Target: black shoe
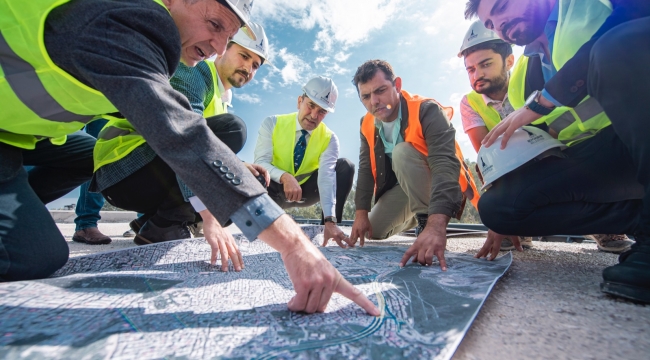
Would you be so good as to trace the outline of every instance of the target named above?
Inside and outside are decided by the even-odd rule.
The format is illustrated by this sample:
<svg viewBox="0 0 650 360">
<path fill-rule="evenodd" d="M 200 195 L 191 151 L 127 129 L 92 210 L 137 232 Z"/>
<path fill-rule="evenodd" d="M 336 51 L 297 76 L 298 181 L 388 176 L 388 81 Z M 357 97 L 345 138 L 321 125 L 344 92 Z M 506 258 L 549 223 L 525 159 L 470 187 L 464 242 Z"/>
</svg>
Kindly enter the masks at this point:
<svg viewBox="0 0 650 360">
<path fill-rule="evenodd" d="M 134 244 L 143 245 L 175 240 L 191 238 L 191 232 L 185 224 L 178 224 L 163 228 L 157 226 L 151 221 L 147 221 L 142 227 L 134 239 Z"/>
<path fill-rule="evenodd" d="M 136 218 L 129 223 L 129 227 L 137 234 L 146 222 L 146 220 L 139 220 L 142 218 Z"/>
<path fill-rule="evenodd" d="M 650 304 L 650 239 L 637 237 L 637 242 L 627 251 L 619 256 L 619 264 L 603 269 L 603 281 L 601 284 L 601 291 L 616 296 L 639 302 Z"/>
<path fill-rule="evenodd" d="M 427 224 L 428 216 L 427 214 L 416 214 L 416 219 L 418 224 L 415 229 L 415 236 L 418 237 L 420 233 L 422 233 Z"/>
</svg>

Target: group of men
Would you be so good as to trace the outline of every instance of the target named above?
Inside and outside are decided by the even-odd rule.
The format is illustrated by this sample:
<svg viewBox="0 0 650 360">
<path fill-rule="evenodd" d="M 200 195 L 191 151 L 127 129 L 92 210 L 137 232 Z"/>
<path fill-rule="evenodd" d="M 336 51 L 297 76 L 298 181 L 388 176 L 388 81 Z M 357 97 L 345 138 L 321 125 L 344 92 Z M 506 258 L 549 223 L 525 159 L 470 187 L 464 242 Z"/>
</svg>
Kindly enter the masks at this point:
<svg viewBox="0 0 650 360">
<path fill-rule="evenodd" d="M 376 316 L 380 310 L 336 271 L 282 209 L 321 202 L 325 244 L 332 239 L 341 247 L 364 245 L 365 238 L 382 239 L 415 226 L 417 238 L 400 261 L 432 265 L 435 257 L 445 271 L 446 225 L 471 202 L 491 231 L 477 257 L 495 258 L 501 247 L 522 250 L 520 237 L 559 234 L 633 234 L 635 242 L 618 235 L 596 236 L 602 249 L 623 252 L 618 265 L 605 269 L 602 288 L 606 293 L 650 303 L 650 164 L 641 97 L 645 92 L 632 69 L 650 56 L 650 11 L 644 1 L 562 0 L 469 0 L 465 17 L 479 16 L 480 21 L 471 26 L 461 49 L 473 90 L 461 103 L 463 125 L 479 155 L 479 167 L 486 179 L 489 171 L 497 171 L 480 193 L 456 141 L 451 109 L 431 98 L 408 93 L 388 62 L 374 59 L 359 66 L 352 81 L 367 112 L 359 126 L 361 142 L 353 229 L 348 238 L 338 226 L 356 172 L 352 161 L 339 158 L 339 139 L 322 121 L 335 108 L 339 90 L 331 79 L 319 76 L 304 84 L 293 113 L 267 117 L 259 129 L 253 164 L 243 162 L 235 156 L 247 140 L 246 122 L 228 112 L 233 89 L 246 85 L 268 58 L 268 39 L 261 25 L 249 21 L 253 1 L 245 0 L 35 0 L 26 5 L 18 0 L 0 0 L 0 97 L 7 106 L 0 116 L 0 277 L 4 282 L 48 277 L 68 260 L 68 246 L 43 205 L 85 182 L 91 192 L 100 192 L 112 205 L 140 213 L 130 225 L 138 245 L 191 237 L 189 227 L 200 223 L 212 253 L 212 264 L 220 253 L 222 269 L 243 270 L 244 261 L 231 234 L 223 228 L 234 222 L 248 239 L 262 239 L 280 252 L 297 295 L 288 303 L 291 311 L 323 312 L 333 292 L 339 292 Z M 521 127 L 533 123 L 556 146 L 513 167 L 500 171 L 498 159 L 507 156 L 508 138 L 514 146 Z M 110 242 L 93 225 L 79 226 L 74 240 L 93 244 Z M 528 46 L 516 66 L 509 42 Z M 77 130 L 104 121 L 94 137 Z M 492 146 L 499 138 L 502 150 Z M 22 165 L 34 166 L 27 174 Z"/>
</svg>

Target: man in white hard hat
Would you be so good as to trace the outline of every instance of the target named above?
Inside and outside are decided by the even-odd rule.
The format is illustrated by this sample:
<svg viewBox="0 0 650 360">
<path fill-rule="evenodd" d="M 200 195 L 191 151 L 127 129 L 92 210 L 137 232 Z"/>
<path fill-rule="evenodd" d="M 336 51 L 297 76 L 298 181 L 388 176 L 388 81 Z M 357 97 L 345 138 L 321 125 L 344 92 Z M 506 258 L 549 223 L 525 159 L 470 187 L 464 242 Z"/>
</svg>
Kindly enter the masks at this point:
<svg viewBox="0 0 650 360">
<path fill-rule="evenodd" d="M 230 149 L 213 134 L 202 117 L 192 111 L 187 100 L 170 86 L 169 81 L 181 59 L 188 67 L 225 51 L 228 41 L 242 25 L 248 24 L 252 0 L 138 0 L 122 1 L 100 0 L 42 1 L 2 0 L 0 4 L 0 102 L 3 106 L 0 117 L 0 213 L 14 220 L 5 224 L 1 238 L 0 277 L 3 281 L 27 280 L 47 277 L 65 264 L 69 254 L 68 245 L 43 204 L 57 198 L 90 178 L 93 170 L 92 155 L 95 139 L 76 132 L 98 115 L 119 112 L 146 138 L 151 147 L 202 200 L 216 219 L 214 230 L 221 241 L 233 237 L 220 226 L 231 219 L 249 239 L 261 239 L 280 252 L 297 295 L 288 304 L 290 310 L 310 312 L 324 311 L 333 292 L 338 292 L 359 304 L 374 316 L 380 312 L 362 293 L 343 278 L 286 214 L 268 196 L 264 188 Z M 28 179 L 22 165 L 36 164 Z M 260 207 L 265 209 L 263 216 L 255 215 Z"/>
<path fill-rule="evenodd" d="M 320 201 L 324 226 L 324 247 L 331 238 L 341 247 L 345 247 L 347 238 L 337 225 L 341 220 L 346 199 L 352 188 L 355 169 L 354 165 L 349 159 L 339 158 L 339 138 L 322 122 L 328 113 L 334 113 L 338 90 L 331 78 L 318 76 L 308 81 L 302 89 L 303 93 L 297 100 L 297 112 L 284 115 L 276 115 L 265 118 L 260 128 L 255 150 L 255 163 L 267 169 L 271 177 L 271 182 L 268 189 L 269 195 L 284 209 L 296 207 L 305 207 L 313 205 Z"/>
<path fill-rule="evenodd" d="M 511 45 L 500 39 L 496 33 L 488 29 L 479 21 L 475 21 L 467 31 L 458 55 L 463 57 L 468 75 L 473 91 L 462 98 L 460 108 L 463 127 L 477 153 L 481 147 L 481 143 L 489 131 L 515 110 L 508 99 L 508 92 L 510 80 L 510 71 L 515 63 Z M 608 234 L 595 234 L 588 237 L 596 241 L 599 250 L 607 252 L 620 253 L 629 249 L 633 242 L 624 235 Z M 515 249 L 515 243 L 511 240 L 512 236 L 503 236 L 500 249 L 506 251 Z M 520 243 L 523 248 L 532 247 L 532 237 L 519 237 Z M 488 237 L 500 236 L 493 232 L 489 232 Z M 537 72 L 537 79 L 542 78 L 542 72 Z M 478 256 L 486 255 L 486 248 Z M 497 254 L 491 253 L 492 259 Z M 529 76 L 534 77 L 531 70 Z"/>
<path fill-rule="evenodd" d="M 403 267 L 411 258 L 423 265 L 431 265 L 435 255 L 443 271 L 447 269 L 444 254 L 446 247 L 446 226 L 452 217 L 460 218 L 465 204 L 470 201 L 476 207 L 479 194 L 459 147 L 455 140 L 455 131 L 450 121 L 454 110 L 441 105 L 433 99 L 411 94 L 402 89 L 402 79 L 396 76 L 390 64 L 382 60 L 369 60 L 358 68 L 353 79 L 361 101 L 368 112 L 361 120 L 361 140 L 358 179 L 355 198 L 356 212 L 349 244 L 354 246 L 358 239 L 363 247 L 366 238 L 383 239 L 416 226 L 417 241 L 406 251 L 400 263 Z M 373 196 L 376 204 L 371 208 Z"/>
<path fill-rule="evenodd" d="M 254 78 L 257 71 L 268 58 L 268 39 L 262 26 L 250 21 L 249 26 L 257 35 L 257 40 L 252 40 L 241 28 L 228 44 L 226 52 L 215 59 L 202 61 L 192 68 L 181 63 L 170 81 L 173 88 L 187 97 L 193 110 L 207 119 L 208 125 L 221 141 L 225 142 L 233 152 L 238 153 L 245 144 L 247 135 L 246 124 L 236 116 L 219 116 L 228 112 L 228 107 L 232 107 L 232 88 L 240 88 L 249 83 Z M 152 242 L 183 238 L 191 235 L 186 231 L 178 231 L 172 236 L 163 236 L 149 232 L 142 235 L 138 234 L 148 219 L 155 215 L 150 212 L 158 206 L 143 198 L 138 208 L 147 209 L 149 213 L 139 214 L 138 218 L 129 224 L 134 234 L 136 243 L 141 245 L 146 244 L 142 238 Z M 173 226 L 172 229 L 184 230 L 188 221 L 189 229 L 195 237 L 203 236 L 203 220 L 198 216 L 195 222 L 190 220 L 192 216 L 192 208 L 178 197 L 178 208 L 172 210 L 174 214 L 167 217 L 177 221 L 178 226 Z M 138 195 L 138 191 L 134 184 L 139 183 L 149 184 L 162 181 L 160 175 L 150 179 L 135 178 L 111 192 L 120 192 L 123 198 L 128 198 L 129 203 L 120 205 L 119 200 L 120 196 L 112 196 L 115 206 L 128 210 L 141 211 L 135 208 L 125 207 L 133 204 Z M 206 208 L 180 178 L 178 184 L 185 200 L 190 202 L 197 212 Z M 105 172 L 117 173 L 134 173 L 128 169 L 142 162 L 126 161 L 115 162 L 112 171 L 104 169 L 100 171 L 103 176 Z M 259 165 L 244 163 L 254 175 L 266 178 L 264 185 L 268 185 L 268 172 Z M 124 141 L 114 140 L 115 146 L 123 146 Z M 165 192 L 174 192 L 178 189 L 160 188 Z M 164 196 L 152 197 L 162 204 Z M 222 265 L 227 271 L 227 260 Z M 169 181 L 170 186 L 176 187 L 173 181 Z M 179 208 L 187 208 L 184 213 Z M 99 145 L 104 141 L 100 138 Z"/>
<path fill-rule="evenodd" d="M 637 70 L 647 66 L 650 32 L 650 2 L 643 0 L 610 1 L 590 0 L 523 0 L 517 1 L 471 0 L 467 2 L 466 17 L 477 15 L 483 24 L 508 42 L 526 46 L 523 58 L 515 65 L 509 90 L 511 103 L 516 110 L 494 128 L 483 141 L 485 147 L 505 148 L 516 129 L 532 123 L 545 122 L 558 139 L 568 146 L 562 159 L 551 157 L 517 169 L 499 178 L 483 196 L 480 205 L 481 219 L 489 226 L 500 232 L 519 233 L 525 231 L 533 235 L 601 233 L 633 234 L 636 242 L 631 249 L 620 256 L 618 264 L 604 269 L 601 290 L 609 294 L 650 304 L 650 170 L 650 146 L 648 140 L 650 124 L 647 120 L 647 108 L 649 73 Z M 532 86 L 529 76 L 531 61 L 535 58 L 539 59 L 543 82 L 540 87 Z M 536 89 L 528 95 L 528 87 Z"/>
</svg>

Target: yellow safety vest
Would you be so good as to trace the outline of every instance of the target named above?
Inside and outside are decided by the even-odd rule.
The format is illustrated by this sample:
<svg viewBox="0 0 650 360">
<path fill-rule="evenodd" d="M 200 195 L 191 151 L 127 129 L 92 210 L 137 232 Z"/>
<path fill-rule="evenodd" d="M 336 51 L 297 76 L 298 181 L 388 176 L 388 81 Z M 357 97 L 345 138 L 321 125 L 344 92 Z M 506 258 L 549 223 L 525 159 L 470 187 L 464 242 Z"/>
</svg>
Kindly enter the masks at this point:
<svg viewBox="0 0 650 360">
<path fill-rule="evenodd" d="M 304 158 L 298 170 L 294 169 L 294 157 L 296 126 L 297 113 L 283 115 L 278 115 L 272 136 L 273 148 L 273 156 L 272 165 L 291 174 L 298 180 L 299 184 L 306 182 L 309 178 L 319 167 L 319 162 L 321 154 L 325 151 L 329 143 L 333 133 L 322 121 L 317 128 L 311 132 L 310 138 L 306 148 Z"/>
<path fill-rule="evenodd" d="M 48 54 L 44 44 L 44 27 L 47 16 L 54 9 L 69 2 L 71 0 L 0 0 L 0 102 L 2 106 L 0 113 L 0 142 L 24 149 L 33 149 L 37 141 L 48 137 L 53 144 L 60 145 L 66 142 L 66 135 L 80 129 L 99 114 L 112 113 L 118 111 L 102 93 L 83 84 L 54 64 Z M 164 7 L 162 0 L 152 0 L 157 3 Z"/>
<path fill-rule="evenodd" d="M 99 134 L 93 153 L 94 163 L 94 172 L 103 166 L 121 160 L 137 148 L 147 142 L 126 119 L 109 116 L 102 116 L 110 121 L 104 126 Z M 209 117 L 227 113 L 227 106 L 221 100 L 221 95 L 218 88 L 216 69 L 212 61 L 205 61 L 211 70 L 214 87 L 214 94 L 209 104 L 204 110 L 203 117 Z"/>
<path fill-rule="evenodd" d="M 211 73 L 214 89 L 213 96 L 210 102 L 207 106 L 204 111 L 204 118 L 206 118 L 217 115 L 227 113 L 227 105 L 222 101 L 220 92 L 218 84 L 218 75 L 214 61 L 205 61 L 209 68 Z"/>
<path fill-rule="evenodd" d="M 475 90 L 466 95 L 470 106 L 475 111 L 480 115 L 487 127 L 488 131 L 492 130 L 501 120 L 500 114 L 492 107 L 488 106 L 485 102 L 481 94 L 478 94 Z"/>
<path fill-rule="evenodd" d="M 559 71 L 598 30 L 612 12 L 612 7 L 609 0 L 559 0 L 559 15 L 554 42 L 552 60 L 555 68 Z M 564 106 L 556 108 L 552 113 L 539 119 L 535 123 L 544 122 L 559 135 L 557 139 L 570 146 L 591 137 L 612 123 L 596 100 L 588 96 L 574 108 Z M 514 109 L 522 108 L 526 100 L 524 95 L 528 57 L 522 56 L 514 67 L 511 77 L 508 96 Z"/>
</svg>

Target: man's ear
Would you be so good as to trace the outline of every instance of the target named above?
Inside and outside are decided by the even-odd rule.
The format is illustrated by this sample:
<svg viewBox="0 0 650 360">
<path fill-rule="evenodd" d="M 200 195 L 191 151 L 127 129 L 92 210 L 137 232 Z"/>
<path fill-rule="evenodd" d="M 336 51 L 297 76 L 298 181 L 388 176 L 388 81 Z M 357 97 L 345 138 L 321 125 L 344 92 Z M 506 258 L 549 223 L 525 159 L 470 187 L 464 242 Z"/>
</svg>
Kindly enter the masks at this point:
<svg viewBox="0 0 650 360">
<path fill-rule="evenodd" d="M 515 61 L 514 59 L 514 55 L 512 54 L 510 54 L 506 59 L 506 70 L 509 71 L 511 70 L 514 65 Z"/>
<path fill-rule="evenodd" d="M 402 88 L 402 81 L 401 77 L 396 77 L 395 82 L 395 87 L 398 93 L 401 92 Z"/>
<path fill-rule="evenodd" d="M 304 100 L 302 96 L 302 95 L 298 97 L 297 102 L 297 109 L 299 109 L 301 104 L 302 100 Z"/>
</svg>

